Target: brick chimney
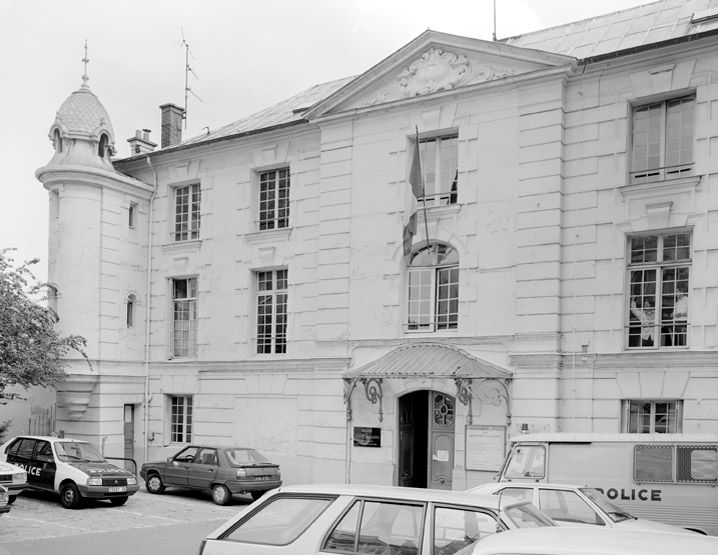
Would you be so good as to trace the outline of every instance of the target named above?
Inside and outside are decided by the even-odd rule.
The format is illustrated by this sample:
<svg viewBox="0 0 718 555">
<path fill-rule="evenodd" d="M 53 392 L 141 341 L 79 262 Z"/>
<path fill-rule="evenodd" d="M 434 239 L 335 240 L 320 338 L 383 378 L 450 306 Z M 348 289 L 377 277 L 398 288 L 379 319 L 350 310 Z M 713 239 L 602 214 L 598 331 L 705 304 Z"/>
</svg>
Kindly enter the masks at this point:
<svg viewBox="0 0 718 555">
<path fill-rule="evenodd" d="M 144 129 L 142 130 L 136 130 L 135 136 L 127 140 L 130 144 L 131 156 L 152 152 L 158 145 L 150 140 L 150 129 Z"/>
<path fill-rule="evenodd" d="M 172 146 L 180 143 L 182 139 L 182 122 L 184 114 L 184 109 L 172 103 L 168 103 L 160 106 L 161 112 L 161 148 Z"/>
</svg>

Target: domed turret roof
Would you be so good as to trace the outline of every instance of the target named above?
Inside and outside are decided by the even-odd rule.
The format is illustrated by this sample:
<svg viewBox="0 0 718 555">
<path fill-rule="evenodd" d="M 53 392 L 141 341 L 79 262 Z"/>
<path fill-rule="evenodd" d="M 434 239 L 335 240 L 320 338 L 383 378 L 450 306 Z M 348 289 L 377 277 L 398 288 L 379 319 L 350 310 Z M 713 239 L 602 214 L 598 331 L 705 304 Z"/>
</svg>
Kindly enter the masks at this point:
<svg viewBox="0 0 718 555">
<path fill-rule="evenodd" d="M 92 136 L 96 136 L 102 131 L 109 133 L 112 139 L 114 136 L 112 125 L 108 113 L 97 97 L 90 90 L 84 81 L 81 88 L 70 95 L 63 103 L 57 112 L 55 123 L 60 125 L 70 134 L 75 133 L 86 134 Z"/>
</svg>

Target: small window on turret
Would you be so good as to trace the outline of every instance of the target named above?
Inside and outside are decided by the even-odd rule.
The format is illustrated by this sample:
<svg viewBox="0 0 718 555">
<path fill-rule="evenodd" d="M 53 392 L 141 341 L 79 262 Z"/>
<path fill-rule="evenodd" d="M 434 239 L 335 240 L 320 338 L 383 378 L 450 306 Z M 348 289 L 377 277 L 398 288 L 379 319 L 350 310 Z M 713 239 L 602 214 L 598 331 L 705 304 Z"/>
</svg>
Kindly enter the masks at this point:
<svg viewBox="0 0 718 555">
<path fill-rule="evenodd" d="M 108 148 L 108 138 L 106 134 L 101 134 L 100 139 L 98 147 L 98 156 L 102 158 L 105 158 Z"/>
<path fill-rule="evenodd" d="M 53 134 L 53 138 L 54 148 L 57 153 L 59 153 L 63 151 L 62 145 L 62 141 L 59 130 L 56 129 Z"/>
</svg>

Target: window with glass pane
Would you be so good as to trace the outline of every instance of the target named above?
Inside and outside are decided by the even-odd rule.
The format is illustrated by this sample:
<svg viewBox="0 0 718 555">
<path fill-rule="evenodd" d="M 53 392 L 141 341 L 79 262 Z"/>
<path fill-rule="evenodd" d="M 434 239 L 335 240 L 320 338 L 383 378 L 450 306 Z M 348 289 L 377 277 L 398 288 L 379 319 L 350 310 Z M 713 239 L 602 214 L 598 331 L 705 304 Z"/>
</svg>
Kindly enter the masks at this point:
<svg viewBox="0 0 718 555">
<path fill-rule="evenodd" d="M 227 549 L 233 552 L 242 549 L 237 542 L 273 545 L 286 545 L 296 540 L 322 513 L 331 503 L 333 499 L 288 497 L 278 497 L 265 504 L 247 518 L 240 522 L 239 526 L 231 529 L 219 538 L 224 541 L 232 542 L 231 547 L 219 548 L 221 550 Z"/>
<path fill-rule="evenodd" d="M 458 325 L 458 316 L 459 282 L 458 254 L 451 246 L 440 244 L 433 244 L 416 251 L 409 262 L 408 283 L 408 330 L 430 331 L 456 329 Z"/>
<path fill-rule="evenodd" d="M 172 280 L 173 292 L 173 318 L 172 351 L 173 357 L 195 357 L 197 353 L 197 278 L 184 278 Z"/>
<path fill-rule="evenodd" d="M 454 507 L 437 507 L 435 511 L 433 537 L 434 545 L 433 554 L 453 554 L 498 531 L 498 522 L 494 515 L 476 510 Z"/>
<path fill-rule="evenodd" d="M 170 440 L 173 442 L 181 442 L 186 443 L 191 441 L 192 425 L 192 396 L 171 396 L 171 419 Z"/>
<path fill-rule="evenodd" d="M 289 223 L 289 199 L 290 175 L 288 167 L 259 173 L 259 229 L 264 230 L 284 228 L 288 227 Z"/>
<path fill-rule="evenodd" d="M 185 241 L 199 238 L 200 220 L 200 207 L 201 193 L 199 184 L 195 184 L 175 188 L 175 216 L 174 241 Z"/>
<path fill-rule="evenodd" d="M 257 308 L 257 354 L 286 353 L 287 343 L 288 273 L 287 269 L 256 272 Z"/>
<path fill-rule="evenodd" d="M 682 401 L 678 400 L 623 400 L 623 408 L 622 431 L 629 433 L 682 433 Z"/>
<path fill-rule="evenodd" d="M 631 177 L 632 183 L 638 183 L 693 175 L 693 149 L 695 96 L 689 96 L 635 107 L 633 111 L 632 127 L 632 146 Z"/>
<path fill-rule="evenodd" d="M 421 164 L 425 191 L 424 198 L 428 206 L 444 205 L 457 203 L 458 167 L 458 135 L 446 135 L 448 136 L 433 137 L 419 140 Z"/>
<path fill-rule="evenodd" d="M 687 347 L 689 289 L 689 279 L 691 259 L 691 234 L 687 232 L 630 237 L 629 270 L 629 285 L 627 339 L 627 346 L 632 348 Z"/>
<path fill-rule="evenodd" d="M 572 491 L 547 489 L 539 489 L 539 508 L 555 521 L 588 524 L 605 524 L 598 514 L 576 493 Z"/>
</svg>

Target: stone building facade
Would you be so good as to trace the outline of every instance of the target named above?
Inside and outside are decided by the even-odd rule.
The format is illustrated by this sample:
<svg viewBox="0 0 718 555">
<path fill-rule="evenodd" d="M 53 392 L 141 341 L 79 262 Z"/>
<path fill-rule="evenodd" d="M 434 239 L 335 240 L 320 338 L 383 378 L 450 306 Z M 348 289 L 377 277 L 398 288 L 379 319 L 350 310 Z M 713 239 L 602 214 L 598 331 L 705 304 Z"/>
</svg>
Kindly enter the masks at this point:
<svg viewBox="0 0 718 555">
<path fill-rule="evenodd" d="M 62 329 L 86 336 L 93 369 L 73 360 L 68 380 L 57 396 L 57 429 L 100 443 L 107 454 L 141 461 L 165 457 L 190 442 L 254 445 L 281 465 L 285 482 L 366 482 L 461 489 L 489 480 L 499 468 L 508 436 L 525 431 L 660 432 L 718 432 L 718 164 L 714 155 L 718 134 L 718 13 L 708 0 L 664 0 L 622 12 L 494 42 L 427 31 L 358 77 L 318 85 L 273 107 L 193 139 L 180 140 L 181 108 L 163 104 L 163 140 L 159 150 L 146 133 L 130 139 L 131 157 L 111 159 L 115 139 L 109 117 L 85 82 L 62 106 L 50 131 L 56 154 L 36 175 L 50 193 L 50 275 Z"/>
</svg>

